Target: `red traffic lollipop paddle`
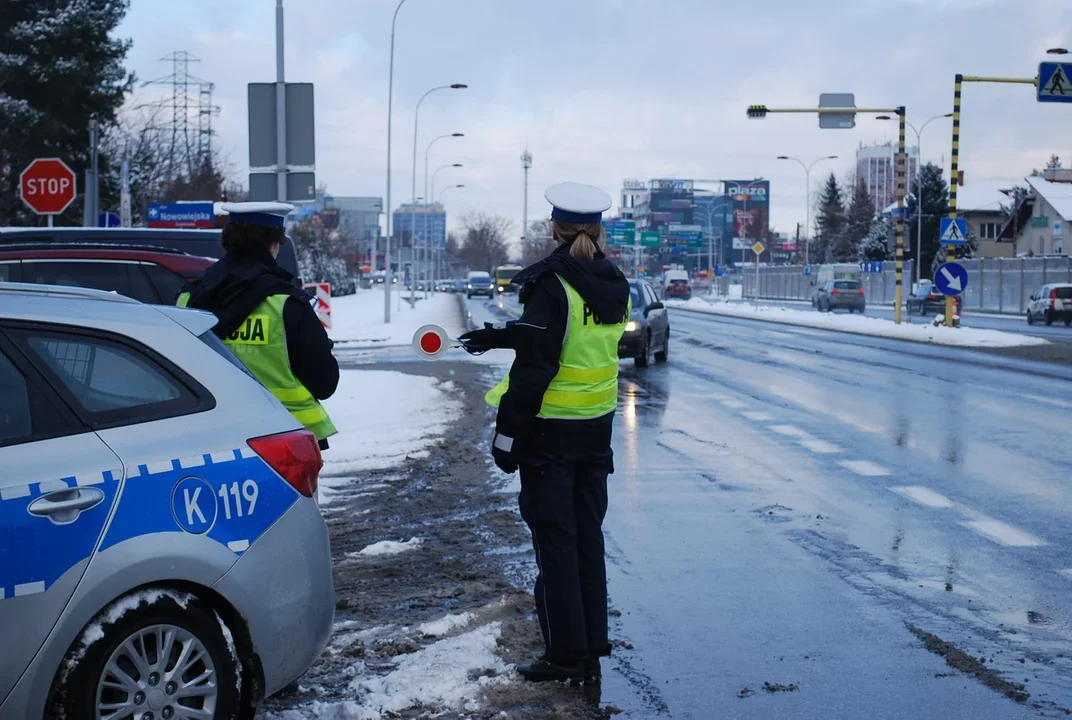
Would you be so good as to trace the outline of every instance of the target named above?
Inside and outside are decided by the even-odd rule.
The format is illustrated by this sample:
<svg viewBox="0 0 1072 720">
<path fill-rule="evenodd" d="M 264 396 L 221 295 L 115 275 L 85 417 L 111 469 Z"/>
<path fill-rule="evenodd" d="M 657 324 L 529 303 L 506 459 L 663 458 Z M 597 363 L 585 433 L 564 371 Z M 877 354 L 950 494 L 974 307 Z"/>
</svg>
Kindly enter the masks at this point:
<svg viewBox="0 0 1072 720">
<path fill-rule="evenodd" d="M 417 355 L 427 361 L 434 361 L 440 359 L 450 348 L 462 346 L 457 340 L 451 339 L 443 329 L 436 325 L 424 325 L 416 331 L 413 338 L 413 346 Z"/>
</svg>

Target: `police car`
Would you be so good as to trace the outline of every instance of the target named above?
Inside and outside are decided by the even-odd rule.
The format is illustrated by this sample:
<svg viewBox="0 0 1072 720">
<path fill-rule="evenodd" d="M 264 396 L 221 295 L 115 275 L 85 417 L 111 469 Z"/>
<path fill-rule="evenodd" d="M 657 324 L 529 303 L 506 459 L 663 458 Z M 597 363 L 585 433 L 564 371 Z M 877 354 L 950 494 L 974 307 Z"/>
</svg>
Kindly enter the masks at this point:
<svg viewBox="0 0 1072 720">
<path fill-rule="evenodd" d="M 208 313 L 140 303 L 116 294 L 78 288 L 0 282 L 0 718 L 132 718 L 146 720 L 234 718 L 303 674 L 327 644 L 333 622 L 334 598 L 327 528 L 315 500 L 321 458 L 316 441 L 244 368 L 210 331 L 216 319 Z"/>
</svg>

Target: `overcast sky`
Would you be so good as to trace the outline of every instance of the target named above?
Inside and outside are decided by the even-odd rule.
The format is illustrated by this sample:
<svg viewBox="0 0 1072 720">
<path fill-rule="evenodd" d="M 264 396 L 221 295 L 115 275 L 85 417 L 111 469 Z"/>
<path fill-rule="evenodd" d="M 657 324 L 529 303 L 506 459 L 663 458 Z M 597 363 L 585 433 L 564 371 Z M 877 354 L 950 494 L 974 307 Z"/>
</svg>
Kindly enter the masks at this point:
<svg viewBox="0 0 1072 720">
<path fill-rule="evenodd" d="M 815 166 L 812 191 L 830 170 L 848 177 L 858 144 L 896 140 L 896 124 L 861 115 L 854 130 L 819 130 L 815 115 L 773 115 L 763 120 L 746 120 L 746 105 L 760 102 L 773 107 L 815 107 L 820 92 L 854 92 L 858 107 L 906 105 L 912 123 L 951 111 L 954 74 L 1032 78 L 1048 47 L 1072 47 L 1072 3 L 1067 0 L 642 0 L 407 0 L 398 16 L 395 57 L 392 205 L 410 200 L 414 107 L 423 92 L 438 85 L 467 82 L 469 90 L 434 92 L 421 106 L 417 195 L 422 195 L 424 147 L 437 135 L 462 131 L 466 138 L 441 140 L 431 149 L 431 168 L 459 161 L 465 167 L 440 172 L 437 185 L 466 184 L 443 197 L 452 223 L 466 210 L 483 210 L 521 220 L 523 191 L 520 155 L 527 146 L 533 156 L 529 198 L 530 221 L 549 212 L 542 190 L 549 184 L 569 180 L 600 185 L 617 200 L 623 178 L 768 178 L 771 182 L 771 224 L 789 233 L 805 213 L 805 174 L 798 164 L 774 160 L 781 153 L 809 160 L 834 153 L 841 159 Z M 316 83 L 317 179 L 333 194 L 384 196 L 389 37 L 394 0 L 286 0 L 286 80 Z M 246 82 L 274 82 L 274 0 L 136 0 L 119 33 L 134 42 L 127 64 L 144 81 L 171 73 L 161 56 L 184 49 L 201 59 L 190 72 L 215 83 L 217 143 L 243 176 L 247 165 Z M 966 173 L 966 193 L 979 193 L 1021 178 L 1055 152 L 1072 167 L 1072 106 L 1037 103 L 1030 85 L 970 84 L 963 91 L 961 167 Z M 949 167 L 950 121 L 937 119 L 923 133 L 923 158 Z"/>
</svg>

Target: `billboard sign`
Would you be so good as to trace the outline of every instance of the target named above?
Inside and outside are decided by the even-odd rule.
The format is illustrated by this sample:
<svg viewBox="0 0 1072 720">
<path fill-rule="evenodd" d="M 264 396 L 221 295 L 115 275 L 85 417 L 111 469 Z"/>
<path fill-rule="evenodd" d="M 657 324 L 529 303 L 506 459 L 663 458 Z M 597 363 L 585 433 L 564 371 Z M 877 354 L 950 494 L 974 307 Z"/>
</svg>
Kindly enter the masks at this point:
<svg viewBox="0 0 1072 720">
<path fill-rule="evenodd" d="M 153 228 L 215 228 L 215 220 L 213 202 L 189 202 L 187 203 L 156 203 L 148 205 L 147 214 L 148 227 Z"/>
<path fill-rule="evenodd" d="M 734 249 L 748 249 L 757 241 L 766 242 L 769 238 L 769 181 L 765 180 L 741 181 L 726 181 L 725 190 L 732 204 L 732 236 Z"/>
<path fill-rule="evenodd" d="M 641 180 L 628 179 L 623 181 L 623 189 L 630 190 L 643 190 L 647 189 L 646 183 Z"/>
<path fill-rule="evenodd" d="M 693 190 L 693 180 L 671 179 L 657 179 L 651 181 L 652 189 L 661 190 Z"/>
<path fill-rule="evenodd" d="M 631 246 L 635 244 L 636 236 L 635 221 L 629 220 L 620 220 L 616 221 L 604 221 L 603 223 L 607 237 L 607 245 L 627 245 Z"/>
</svg>

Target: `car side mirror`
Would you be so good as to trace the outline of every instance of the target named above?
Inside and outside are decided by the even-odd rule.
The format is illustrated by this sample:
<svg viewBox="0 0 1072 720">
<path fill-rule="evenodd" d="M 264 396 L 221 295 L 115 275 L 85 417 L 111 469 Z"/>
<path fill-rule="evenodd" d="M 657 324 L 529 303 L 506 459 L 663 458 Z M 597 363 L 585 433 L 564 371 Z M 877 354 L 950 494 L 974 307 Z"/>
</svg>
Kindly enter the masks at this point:
<svg viewBox="0 0 1072 720">
<path fill-rule="evenodd" d="M 665 307 L 663 303 L 659 301 L 656 301 L 649 304 L 646 309 L 646 313 L 655 310 L 661 310 Z"/>
</svg>

